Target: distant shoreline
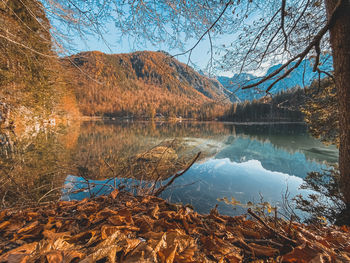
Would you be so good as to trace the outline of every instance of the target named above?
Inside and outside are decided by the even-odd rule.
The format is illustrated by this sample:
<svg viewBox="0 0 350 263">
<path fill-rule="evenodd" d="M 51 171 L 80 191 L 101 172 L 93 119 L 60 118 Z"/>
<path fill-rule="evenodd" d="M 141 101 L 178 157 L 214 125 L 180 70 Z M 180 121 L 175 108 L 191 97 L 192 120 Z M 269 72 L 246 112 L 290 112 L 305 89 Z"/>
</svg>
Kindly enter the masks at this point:
<svg viewBox="0 0 350 263">
<path fill-rule="evenodd" d="M 143 121 L 150 122 L 148 121 L 163 122 L 174 122 L 172 121 L 180 122 L 184 121 L 186 122 L 190 121 L 197 122 L 215 122 L 227 124 L 246 125 L 256 125 L 277 124 L 306 124 L 305 122 L 299 121 L 261 121 L 253 122 L 255 121 L 239 122 L 230 121 L 212 120 L 202 120 L 187 118 L 153 118 L 155 119 L 147 118 L 139 118 L 117 117 L 113 117 L 91 116 L 83 116 L 78 118 L 78 120 L 87 121 Z"/>
</svg>

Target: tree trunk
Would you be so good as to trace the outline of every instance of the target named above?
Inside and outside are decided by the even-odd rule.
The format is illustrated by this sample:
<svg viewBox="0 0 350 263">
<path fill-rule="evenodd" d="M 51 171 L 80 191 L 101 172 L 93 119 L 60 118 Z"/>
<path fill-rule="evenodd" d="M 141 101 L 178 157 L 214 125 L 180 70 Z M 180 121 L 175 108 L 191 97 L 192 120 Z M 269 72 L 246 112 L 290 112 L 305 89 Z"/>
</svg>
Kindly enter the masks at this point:
<svg viewBox="0 0 350 263">
<path fill-rule="evenodd" d="M 330 27 L 330 40 L 332 49 L 334 72 L 339 106 L 340 145 L 339 146 L 339 168 L 341 177 L 340 182 L 340 186 L 347 206 L 347 210 L 350 210 L 350 0 L 343 0 L 334 24 Z M 328 18 L 329 18 L 336 5 L 339 0 L 325 0 L 326 7 Z"/>
</svg>

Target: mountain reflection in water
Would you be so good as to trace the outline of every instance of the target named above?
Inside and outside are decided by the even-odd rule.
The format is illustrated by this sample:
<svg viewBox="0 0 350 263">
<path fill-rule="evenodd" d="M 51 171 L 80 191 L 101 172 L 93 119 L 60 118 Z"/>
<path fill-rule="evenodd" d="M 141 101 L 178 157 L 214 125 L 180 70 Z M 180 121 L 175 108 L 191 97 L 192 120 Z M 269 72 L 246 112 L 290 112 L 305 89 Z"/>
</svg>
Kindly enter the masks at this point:
<svg viewBox="0 0 350 263">
<path fill-rule="evenodd" d="M 230 215 L 240 214 L 245 211 L 238 206 L 234 211 L 232 206 L 217 201 L 218 198 L 229 197 L 233 197 L 242 203 L 246 203 L 250 201 L 254 203 L 259 203 L 262 197 L 264 202 L 268 202 L 271 204 L 280 206 L 282 198 L 288 189 L 290 196 L 294 196 L 298 194 L 307 194 L 308 191 L 298 189 L 303 180 L 299 177 L 279 172 L 271 171 L 264 168 L 259 160 L 250 160 L 239 163 L 230 161 L 228 158 L 222 159 L 215 159 L 213 158 L 203 163 L 194 165 L 188 172 L 177 180 L 176 184 L 162 196 L 169 199 L 173 202 L 181 202 L 191 204 L 199 211 L 203 213 L 209 213 L 212 208 L 219 202 L 219 212 Z M 192 181 L 198 182 L 197 183 L 182 187 L 181 185 L 185 185 Z"/>
<path fill-rule="evenodd" d="M 207 213 L 219 202 L 219 212 L 231 215 L 243 213 L 243 209 L 239 207 L 234 208 L 216 200 L 220 198 L 233 197 L 243 203 L 250 201 L 254 202 L 267 201 L 274 205 L 281 205 L 282 196 L 288 191 L 290 197 L 300 194 L 307 194 L 307 190 L 298 190 L 305 176 L 311 171 L 319 171 L 327 167 L 327 163 L 335 163 L 337 159 L 337 149 L 333 146 L 327 147 L 307 134 L 305 125 L 292 124 L 258 125 L 237 125 L 226 123 L 189 123 L 179 123 L 175 124 L 163 123 L 136 123 L 126 124 L 111 123 L 103 124 L 94 124 L 98 129 L 90 130 L 94 126 L 89 126 L 89 136 L 86 136 L 86 129 L 81 133 L 79 140 L 84 143 L 77 146 L 83 148 L 90 144 L 96 147 L 96 152 L 102 155 L 105 150 L 114 146 L 109 143 L 114 140 L 118 141 L 117 147 L 122 147 L 125 151 L 119 149 L 118 153 L 134 155 L 151 148 L 162 142 L 176 138 L 177 142 L 176 149 L 178 156 L 187 156 L 187 161 L 197 151 L 203 151 L 203 158 L 192 166 L 190 170 L 177 180 L 162 196 L 173 202 L 179 202 L 191 204 L 201 213 Z M 85 179 L 70 175 L 66 180 L 67 187 L 63 195 L 63 199 L 80 199 L 91 195 L 88 190 L 70 195 L 68 188 L 72 191 L 86 187 Z M 105 186 L 113 182 L 106 180 L 92 181 L 93 187 L 92 193 L 107 193 L 112 189 Z M 123 148 L 129 145 L 117 140 L 112 136 L 130 136 L 131 141 L 130 148 Z M 107 129 L 118 129 L 118 135 L 112 132 L 102 135 L 104 124 Z M 93 139 L 98 137 L 98 143 Z M 97 179 L 101 177 L 93 177 Z"/>
<path fill-rule="evenodd" d="M 108 193 L 112 187 L 106 186 L 100 191 L 101 184 L 115 184 L 108 178 L 119 177 L 116 181 L 120 180 L 134 183 L 138 181 L 149 182 L 154 179 L 165 180 L 178 171 L 183 169 L 198 152 L 202 152 L 200 159 L 187 173 L 174 182 L 176 183 L 162 195 L 174 202 L 192 203 L 199 212 L 208 212 L 217 202 L 217 198 L 234 196 L 239 202 L 260 201 L 260 192 L 265 201 L 276 202 L 281 201 L 281 193 L 285 191 L 287 182 L 290 195 L 299 193 L 298 188 L 306 174 L 311 171 L 319 171 L 329 163 L 336 163 L 338 154 L 334 146 L 327 147 L 307 134 L 305 125 L 296 124 L 263 124 L 247 125 L 217 122 L 196 122 L 184 121 L 180 123 L 156 122 L 137 122 L 93 121 L 91 122 L 77 122 L 67 127 L 59 126 L 15 135 L 9 132 L 0 134 L 0 177 L 2 181 L 0 188 L 0 198 L 3 206 L 20 203 L 54 200 L 60 197 L 63 190 L 63 198 L 67 199 L 88 197 L 91 193 Z M 75 191 L 85 187 L 88 180 L 95 189 L 72 193 L 67 190 Z M 224 204 L 220 203 L 220 208 L 227 213 L 240 213 L 234 211 Z"/>
</svg>

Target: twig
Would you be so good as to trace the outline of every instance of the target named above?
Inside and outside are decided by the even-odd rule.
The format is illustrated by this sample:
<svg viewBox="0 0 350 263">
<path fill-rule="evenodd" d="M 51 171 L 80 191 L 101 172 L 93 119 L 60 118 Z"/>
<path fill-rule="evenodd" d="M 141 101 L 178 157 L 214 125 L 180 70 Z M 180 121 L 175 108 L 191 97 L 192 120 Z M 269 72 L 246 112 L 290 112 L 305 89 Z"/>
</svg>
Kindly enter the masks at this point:
<svg viewBox="0 0 350 263">
<path fill-rule="evenodd" d="M 114 170 L 110 165 L 104 158 L 103 160 L 104 162 L 107 166 L 112 172 L 114 181 L 114 189 L 116 189 L 116 174 Z"/>
<path fill-rule="evenodd" d="M 225 6 L 223 10 L 217 18 L 213 23 L 201 36 L 198 40 L 191 48 L 184 52 L 176 54 L 170 57 L 174 58 L 176 56 L 184 55 L 188 53 L 190 53 L 194 50 L 204 37 L 204 36 L 210 32 L 210 31 L 217 23 L 224 14 L 226 11 L 229 5 L 231 5 L 232 1 L 230 0 Z"/>
<path fill-rule="evenodd" d="M 48 196 L 51 192 L 65 188 L 61 186 L 59 187 L 57 187 L 50 190 L 41 197 L 37 202 L 38 203 L 42 202 L 40 201 L 42 200 Z"/>
<path fill-rule="evenodd" d="M 281 248 L 283 247 L 283 245 L 277 242 L 271 240 L 259 239 L 244 239 L 245 242 L 248 243 L 265 244 L 271 245 L 276 247 Z"/>
<path fill-rule="evenodd" d="M 291 244 L 295 246 L 297 245 L 297 242 L 276 231 L 276 230 L 272 228 L 266 223 L 257 215 L 249 208 L 248 211 L 248 213 L 256 219 L 264 226 L 270 231 L 272 232 L 279 237 Z"/>
<path fill-rule="evenodd" d="M 156 171 L 158 174 L 157 170 L 159 165 L 167 151 L 173 146 L 176 140 L 177 139 L 173 139 L 169 146 L 167 147 L 166 148 L 163 152 L 158 161 L 154 169 L 151 173 L 151 178 Z M 151 192 L 153 192 L 157 183 L 161 177 L 161 176 L 159 173 L 156 179 L 153 184 L 153 186 L 151 190 Z"/>
<path fill-rule="evenodd" d="M 293 217 L 293 213 L 290 218 L 290 221 L 288 227 L 288 236 L 291 232 L 291 228 L 294 216 Z"/>
<path fill-rule="evenodd" d="M 281 15 L 281 27 L 284 37 L 285 40 L 284 45 L 284 50 L 287 51 L 288 39 L 287 33 L 286 33 L 284 24 L 285 18 L 285 12 L 286 0 L 282 0 Z"/>
<path fill-rule="evenodd" d="M 153 193 L 154 196 L 158 196 L 169 186 L 175 181 L 175 179 L 181 176 L 188 171 L 191 166 L 196 162 L 199 157 L 201 153 L 202 152 L 198 152 L 198 154 L 196 156 L 187 167 L 187 168 L 180 173 L 175 174 L 169 181 L 168 183 L 161 187 L 156 190 L 155 193 Z"/>
</svg>

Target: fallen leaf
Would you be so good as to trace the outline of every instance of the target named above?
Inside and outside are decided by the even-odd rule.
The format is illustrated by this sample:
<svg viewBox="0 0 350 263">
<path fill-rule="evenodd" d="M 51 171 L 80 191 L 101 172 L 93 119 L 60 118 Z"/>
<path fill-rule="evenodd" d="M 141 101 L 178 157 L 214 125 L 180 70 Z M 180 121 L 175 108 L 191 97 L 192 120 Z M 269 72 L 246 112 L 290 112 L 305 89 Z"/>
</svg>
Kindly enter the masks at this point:
<svg viewBox="0 0 350 263">
<path fill-rule="evenodd" d="M 276 257 L 275 256 L 279 255 L 279 250 L 277 249 L 253 243 L 251 243 L 250 242 L 249 247 L 252 248 L 252 251 L 255 256 Z"/>
<path fill-rule="evenodd" d="M 31 254 L 37 249 L 38 243 L 39 242 L 32 242 L 34 243 L 25 244 L 21 246 L 11 250 L 6 253 L 2 255 L 0 255 L 0 262 L 16 262 L 12 260 L 17 259 L 19 260 L 17 262 L 20 262 L 27 256 Z"/>
<path fill-rule="evenodd" d="M 0 231 L 7 227 L 9 224 L 10 226 L 10 222 L 9 221 L 5 221 L 1 223 L 0 224 Z"/>
<path fill-rule="evenodd" d="M 311 248 L 306 244 L 304 244 L 295 248 L 289 253 L 283 256 L 283 262 L 290 262 L 288 263 L 296 262 L 305 263 L 310 261 L 318 255 L 318 252 Z"/>
<path fill-rule="evenodd" d="M 39 222 L 38 221 L 34 221 L 34 222 L 28 224 L 24 227 L 19 230 L 18 230 L 17 234 L 19 234 L 29 232 L 33 230 L 34 229 L 39 226 Z"/>
<path fill-rule="evenodd" d="M 152 211 L 151 215 L 152 215 L 153 218 L 158 219 L 159 218 L 158 213 L 159 215 L 159 208 L 158 204 L 157 204 Z"/>
<path fill-rule="evenodd" d="M 48 263 L 59 263 L 63 262 L 63 253 L 60 251 L 51 251 L 46 254 L 46 259 Z"/>
<path fill-rule="evenodd" d="M 112 199 L 116 199 L 117 195 L 118 195 L 119 191 L 118 189 L 114 189 L 110 194 L 110 195 Z"/>
</svg>

